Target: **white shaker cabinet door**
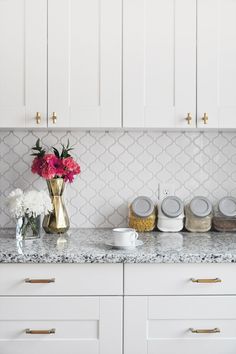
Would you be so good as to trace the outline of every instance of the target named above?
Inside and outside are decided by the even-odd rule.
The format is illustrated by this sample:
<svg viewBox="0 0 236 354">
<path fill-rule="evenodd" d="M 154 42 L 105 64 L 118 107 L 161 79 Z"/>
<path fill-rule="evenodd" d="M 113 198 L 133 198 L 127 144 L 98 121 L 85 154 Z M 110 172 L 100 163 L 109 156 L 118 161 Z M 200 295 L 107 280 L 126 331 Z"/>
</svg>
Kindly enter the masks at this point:
<svg viewBox="0 0 236 354">
<path fill-rule="evenodd" d="M 0 128 L 9 127 L 23 128 L 28 127 L 47 127 L 47 0 L 1 0 L 0 3 Z M 38 120 L 36 118 L 37 112 L 39 112 Z"/>
<path fill-rule="evenodd" d="M 98 297 L 0 297 L 0 311 L 1 315 L 0 326 L 0 353 L 3 354 L 101 354 L 122 354 L 122 297 Z"/>
<path fill-rule="evenodd" d="M 198 127 L 213 128 L 236 128 L 236 0 L 198 0 L 198 88 Z M 206 119 L 203 121 L 204 115 Z"/>
<path fill-rule="evenodd" d="M 122 0 L 48 0 L 48 101 L 49 127 L 121 127 L 121 90 L 122 36 Z"/>
<path fill-rule="evenodd" d="M 175 128 L 176 127 L 191 128 L 195 127 L 196 119 L 196 6 L 196 0 L 124 0 L 124 7 L 124 127 L 133 127 Z M 187 116 L 191 119 L 186 120 Z"/>
<path fill-rule="evenodd" d="M 141 296 L 131 297 L 133 296 L 125 297 L 124 308 L 124 354 L 200 354 L 235 354 L 236 350 L 236 313 L 235 309 L 236 301 L 236 297 L 212 296 L 153 296 L 147 297 Z"/>
</svg>

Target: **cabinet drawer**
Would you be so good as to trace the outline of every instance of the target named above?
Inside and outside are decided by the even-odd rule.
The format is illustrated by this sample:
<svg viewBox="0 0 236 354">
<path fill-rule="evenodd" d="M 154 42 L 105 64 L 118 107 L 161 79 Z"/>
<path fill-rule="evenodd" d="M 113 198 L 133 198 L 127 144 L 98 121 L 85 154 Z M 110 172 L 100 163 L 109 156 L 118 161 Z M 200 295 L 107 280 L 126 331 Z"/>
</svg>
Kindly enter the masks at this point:
<svg viewBox="0 0 236 354">
<path fill-rule="evenodd" d="M 0 295 L 86 295 L 121 295 L 123 291 L 123 273 L 121 264 L 0 264 Z"/>
<path fill-rule="evenodd" d="M 105 297 L 9 297 L 0 297 L 0 311 L 1 315 L 0 328 L 0 353 L 9 354 L 20 354 L 24 353 L 29 354 L 33 352 L 36 354 L 48 353 L 53 354 L 63 354 L 67 353 L 74 354 L 80 353 L 87 354 L 110 354 L 112 344 L 114 344 L 114 354 L 121 354 L 122 340 L 122 297 Z M 44 333 L 48 331 L 53 333 Z"/>
<path fill-rule="evenodd" d="M 236 271 L 236 264 L 125 264 L 125 288 L 124 290 L 126 295 L 212 295 L 236 294 L 236 279 L 234 275 Z"/>
<path fill-rule="evenodd" d="M 125 348 L 126 354 L 153 354 L 157 353 L 164 354 L 173 354 L 206 353 L 206 347 L 208 354 L 232 354 L 236 352 L 236 296 L 165 296 L 135 297 L 131 296 L 125 298 Z M 208 333 L 197 333 L 203 331 Z"/>
</svg>

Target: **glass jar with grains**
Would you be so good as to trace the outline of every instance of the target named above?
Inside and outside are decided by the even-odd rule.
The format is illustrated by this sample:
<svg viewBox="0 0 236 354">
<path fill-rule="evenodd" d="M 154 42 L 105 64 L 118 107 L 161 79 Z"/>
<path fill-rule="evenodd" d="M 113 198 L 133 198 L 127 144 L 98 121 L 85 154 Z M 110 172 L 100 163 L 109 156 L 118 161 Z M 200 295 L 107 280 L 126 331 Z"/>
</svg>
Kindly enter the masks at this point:
<svg viewBox="0 0 236 354">
<path fill-rule="evenodd" d="M 185 227 L 188 231 L 193 232 L 206 232 L 210 230 L 212 225 L 212 204 L 207 198 L 199 196 L 201 197 L 194 197 L 190 203 L 186 205 L 185 210 L 185 217 L 186 215 L 185 223 Z"/>
<path fill-rule="evenodd" d="M 223 232 L 236 232 L 236 198 L 232 197 L 225 197 L 219 201 L 217 210 L 215 211 L 213 219 L 213 226 L 215 230 Z"/>
<path fill-rule="evenodd" d="M 154 205 L 151 199 L 147 197 L 143 196 L 139 196 L 141 197 L 138 197 L 130 204 L 129 209 L 129 226 L 130 228 L 134 228 L 137 232 L 144 232 L 153 231 L 155 227 L 156 221 L 156 210 Z"/>
<path fill-rule="evenodd" d="M 183 203 L 178 197 L 174 196 L 169 196 L 164 199 L 158 203 L 158 205 L 157 226 L 160 231 L 167 232 L 177 232 L 182 230 L 184 225 L 184 210 Z"/>
</svg>

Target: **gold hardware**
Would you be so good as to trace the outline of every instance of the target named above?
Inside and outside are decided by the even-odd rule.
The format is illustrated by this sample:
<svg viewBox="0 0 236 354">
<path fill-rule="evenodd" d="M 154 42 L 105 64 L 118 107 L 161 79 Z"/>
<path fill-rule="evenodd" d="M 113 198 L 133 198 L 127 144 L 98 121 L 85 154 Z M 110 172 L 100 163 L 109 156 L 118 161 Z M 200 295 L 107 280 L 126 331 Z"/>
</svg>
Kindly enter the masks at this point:
<svg viewBox="0 0 236 354">
<path fill-rule="evenodd" d="M 208 117 L 207 113 L 204 113 L 204 117 L 203 115 L 202 119 L 205 125 L 206 124 L 208 123 Z"/>
<path fill-rule="evenodd" d="M 41 116 L 40 112 L 36 112 L 36 117 L 35 117 L 37 125 L 38 124 L 42 123 L 41 122 Z"/>
<path fill-rule="evenodd" d="M 192 119 L 191 113 L 188 113 L 186 118 L 185 118 L 187 122 L 188 125 L 191 125 Z"/>
<path fill-rule="evenodd" d="M 55 278 L 47 279 L 34 279 L 26 278 L 25 281 L 25 283 L 40 284 L 54 283 L 55 282 Z"/>
<path fill-rule="evenodd" d="M 57 120 L 57 116 L 56 112 L 53 112 L 52 117 L 53 124 L 56 124 Z"/>
<path fill-rule="evenodd" d="M 223 281 L 219 278 L 207 279 L 197 279 L 191 278 L 191 281 L 194 283 L 219 283 Z"/>
<path fill-rule="evenodd" d="M 216 333 L 220 333 L 220 329 L 219 328 L 207 329 L 196 329 L 190 328 L 190 330 L 192 333 L 201 334 L 209 334 Z"/>
<path fill-rule="evenodd" d="M 56 333 L 56 329 L 54 328 L 47 330 L 36 330 L 26 329 L 25 332 L 27 334 L 37 335 L 48 334 L 54 334 Z"/>
</svg>

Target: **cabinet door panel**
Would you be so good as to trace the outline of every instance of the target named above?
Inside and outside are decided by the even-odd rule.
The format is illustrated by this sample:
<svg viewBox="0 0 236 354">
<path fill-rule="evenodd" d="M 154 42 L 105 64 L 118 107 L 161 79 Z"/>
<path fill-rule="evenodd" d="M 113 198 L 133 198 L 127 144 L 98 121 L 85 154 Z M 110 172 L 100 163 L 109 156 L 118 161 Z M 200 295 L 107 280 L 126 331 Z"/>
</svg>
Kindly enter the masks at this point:
<svg viewBox="0 0 236 354">
<path fill-rule="evenodd" d="M 236 0 L 198 0 L 198 127 L 229 128 L 236 128 Z M 202 117 L 206 112 L 209 118 L 208 123 L 204 124 Z"/>
<path fill-rule="evenodd" d="M 0 304 L 1 315 L 0 326 L 0 352 L 6 354 L 29 354 L 33 352 L 36 354 L 48 353 L 53 354 L 63 354 L 67 353 L 74 354 L 80 353 L 87 354 L 122 354 L 122 297 L 7 297 L 0 297 Z M 49 334 L 27 334 L 25 329 L 38 330 L 46 330 L 55 329 L 55 333 Z"/>
<path fill-rule="evenodd" d="M 62 127 L 121 127 L 121 74 L 122 20 L 122 0 L 49 0 L 49 52 L 48 56 L 49 114 L 49 126 Z M 57 112 L 57 121 L 54 125 L 51 116 L 54 111 Z"/>
<path fill-rule="evenodd" d="M 170 128 L 179 127 L 195 127 L 196 92 L 196 0 L 125 0 L 124 5 L 124 127 L 166 127 Z M 187 113 L 191 113 L 192 121 L 188 126 L 186 119 Z"/>
<path fill-rule="evenodd" d="M 124 342 L 125 354 L 167 354 L 180 353 L 187 354 L 191 352 L 192 354 L 205 353 L 207 348 L 207 354 L 231 354 L 235 353 L 236 347 L 236 339 L 235 335 L 236 325 L 236 315 L 230 311 L 235 307 L 236 301 L 236 297 L 210 296 L 192 296 L 184 297 L 174 296 L 140 297 L 125 297 L 124 306 L 124 334 L 125 332 Z M 211 329 L 218 328 L 221 333 L 192 333 L 190 328 L 197 329 Z"/>
<path fill-rule="evenodd" d="M 0 61 L 0 127 L 45 127 L 47 124 L 46 118 L 47 100 L 47 51 L 47 0 L 4 0 L 0 2 L 0 46 L 1 50 Z M 36 120 L 36 112 L 41 112 L 41 124 L 37 125 Z"/>
</svg>

